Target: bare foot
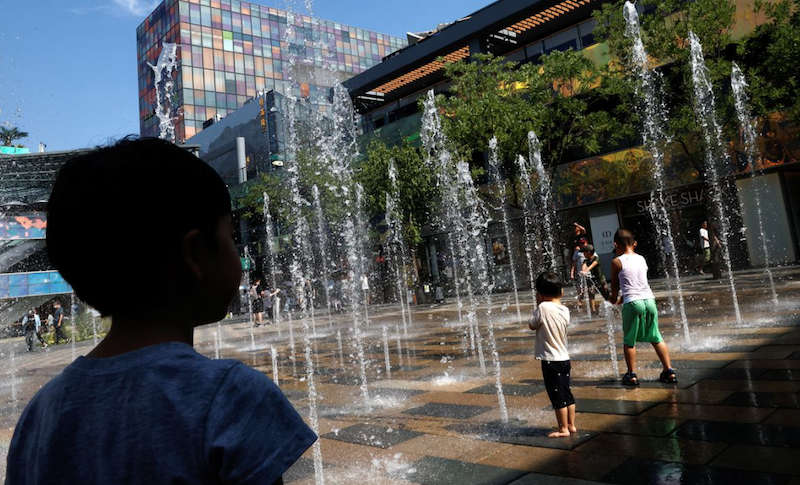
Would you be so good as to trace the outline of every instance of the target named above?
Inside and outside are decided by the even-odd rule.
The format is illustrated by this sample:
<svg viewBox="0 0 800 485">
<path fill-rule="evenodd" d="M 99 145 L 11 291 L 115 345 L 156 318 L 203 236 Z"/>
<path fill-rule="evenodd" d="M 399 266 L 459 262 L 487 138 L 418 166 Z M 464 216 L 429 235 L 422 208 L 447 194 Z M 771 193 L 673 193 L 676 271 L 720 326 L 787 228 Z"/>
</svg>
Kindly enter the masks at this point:
<svg viewBox="0 0 800 485">
<path fill-rule="evenodd" d="M 550 438 L 556 438 L 567 437 L 571 436 L 569 431 L 565 429 L 566 430 L 561 430 L 552 432 L 547 436 Z"/>
<path fill-rule="evenodd" d="M 568 426 L 568 429 L 570 433 L 574 433 L 573 434 L 578 432 L 577 428 L 573 425 L 574 426 Z"/>
</svg>

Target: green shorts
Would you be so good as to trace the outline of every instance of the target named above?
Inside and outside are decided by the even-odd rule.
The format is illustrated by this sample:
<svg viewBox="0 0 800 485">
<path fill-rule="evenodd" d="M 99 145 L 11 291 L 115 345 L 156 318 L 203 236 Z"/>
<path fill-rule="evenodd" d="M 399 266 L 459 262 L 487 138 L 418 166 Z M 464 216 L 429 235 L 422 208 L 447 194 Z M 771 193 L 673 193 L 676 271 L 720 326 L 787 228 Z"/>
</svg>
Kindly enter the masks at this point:
<svg viewBox="0 0 800 485">
<path fill-rule="evenodd" d="M 658 312 L 654 298 L 646 300 L 637 300 L 629 302 L 623 305 L 622 311 L 623 327 L 623 343 L 630 347 L 635 347 L 636 342 L 641 342 L 658 343 L 663 341 L 658 326 Z"/>
<path fill-rule="evenodd" d="M 705 262 L 710 262 L 711 260 L 711 249 L 709 248 L 704 248 L 703 251 L 703 258 Z"/>
</svg>

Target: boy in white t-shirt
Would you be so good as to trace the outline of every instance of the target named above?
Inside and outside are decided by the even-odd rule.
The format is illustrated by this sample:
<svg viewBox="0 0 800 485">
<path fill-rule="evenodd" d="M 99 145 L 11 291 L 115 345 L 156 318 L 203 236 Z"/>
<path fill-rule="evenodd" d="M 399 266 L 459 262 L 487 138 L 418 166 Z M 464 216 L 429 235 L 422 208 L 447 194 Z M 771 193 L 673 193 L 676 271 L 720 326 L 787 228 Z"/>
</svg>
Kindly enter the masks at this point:
<svg viewBox="0 0 800 485">
<path fill-rule="evenodd" d="M 624 385 L 639 386 L 639 381 L 636 372 L 636 342 L 651 343 L 664 368 L 659 380 L 664 383 L 677 383 L 676 373 L 672 368 L 668 348 L 661 335 L 658 324 L 658 311 L 653 293 L 649 285 L 647 275 L 648 267 L 645 258 L 635 252 L 637 244 L 631 231 L 622 228 L 617 230 L 614 237 L 614 246 L 617 257 L 612 262 L 612 280 L 609 301 L 613 304 L 623 303 L 622 313 L 623 325 L 623 345 L 627 371 L 622 380 Z"/>
<path fill-rule="evenodd" d="M 558 422 L 558 430 L 549 434 L 550 438 L 567 437 L 572 433 L 578 433 L 575 424 L 575 401 L 570 388 L 571 363 L 567 349 L 567 329 L 570 319 L 569 309 L 560 303 L 563 292 L 560 276 L 552 272 L 544 272 L 539 275 L 536 281 L 536 289 L 537 307 L 529 324 L 529 328 L 536 331 L 535 358 L 542 361 L 542 370 L 544 383 Z"/>
</svg>

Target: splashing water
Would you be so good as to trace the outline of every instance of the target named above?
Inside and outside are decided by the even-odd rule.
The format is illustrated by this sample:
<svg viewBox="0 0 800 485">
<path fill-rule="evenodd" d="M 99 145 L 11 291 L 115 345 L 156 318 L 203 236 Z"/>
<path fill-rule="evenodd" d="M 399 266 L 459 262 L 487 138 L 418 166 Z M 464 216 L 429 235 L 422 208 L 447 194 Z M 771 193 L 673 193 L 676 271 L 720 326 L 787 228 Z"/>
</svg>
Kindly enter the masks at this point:
<svg viewBox="0 0 800 485">
<path fill-rule="evenodd" d="M 535 132 L 531 131 L 528 134 L 530 162 L 538 176 L 539 180 L 538 189 L 539 201 L 542 209 L 543 223 L 542 231 L 545 250 L 550 261 L 549 269 L 558 274 L 558 269 L 553 218 L 555 213 L 552 208 L 551 179 L 544 166 L 541 154 L 541 144 Z"/>
<path fill-rule="evenodd" d="M 772 301 L 776 306 L 779 302 L 772 273 L 770 267 L 772 261 L 770 256 L 769 241 L 764 226 L 764 219 L 761 201 L 767 189 L 765 184 L 758 184 L 755 169 L 757 154 L 757 134 L 749 115 L 748 104 L 748 97 L 746 91 L 748 86 L 744 75 L 737 64 L 733 62 L 731 80 L 737 114 L 743 134 L 744 142 L 750 168 L 750 177 L 757 192 L 755 196 L 756 213 L 761 242 L 761 247 L 765 261 L 765 269 L 770 286 Z"/>
<path fill-rule="evenodd" d="M 272 372 L 273 376 L 273 380 L 276 386 L 279 386 L 278 361 L 277 351 L 276 351 L 275 347 L 271 347 Z"/>
<path fill-rule="evenodd" d="M 644 122 L 642 129 L 642 136 L 653 161 L 653 180 L 656 188 L 651 194 L 651 207 L 650 214 L 655 226 L 659 241 L 664 247 L 660 252 L 666 272 L 671 307 L 674 308 L 671 285 L 674 280 L 677 296 L 678 309 L 684 334 L 684 338 L 687 342 L 691 341 L 683 293 L 683 285 L 679 270 L 673 235 L 672 225 L 669 217 L 665 195 L 665 165 L 663 145 L 669 142 L 663 124 L 667 117 L 659 74 L 649 68 L 649 59 L 641 38 L 638 13 L 632 3 L 626 1 L 623 12 L 626 22 L 625 35 L 633 40 L 633 70 L 639 81 L 636 87 Z M 665 255 L 667 247 L 671 250 Z"/>
<path fill-rule="evenodd" d="M 505 182 L 501 179 L 500 164 L 498 153 L 497 138 L 493 137 L 490 141 L 490 180 L 498 185 L 502 185 L 499 189 L 499 201 L 502 217 L 502 222 L 506 243 L 506 253 L 509 258 L 509 264 L 517 316 L 519 321 L 522 321 L 522 317 L 519 303 L 518 288 L 516 273 L 515 251 L 511 248 L 511 235 L 508 218 L 507 201 Z"/>
<path fill-rule="evenodd" d="M 159 138 L 173 142 L 177 142 L 174 122 L 177 114 L 172 104 L 174 96 L 174 85 L 173 72 L 178 69 L 177 54 L 178 44 L 164 42 L 162 45 L 162 49 L 155 65 L 148 63 L 146 64 L 153 70 L 154 76 L 154 85 L 156 92 L 156 103 L 155 114 L 159 121 Z"/>
<path fill-rule="evenodd" d="M 691 51 L 692 72 L 695 95 L 695 108 L 699 121 L 703 128 L 703 132 L 706 144 L 706 181 L 709 186 L 709 193 L 721 234 L 720 243 L 723 259 L 727 272 L 737 324 L 741 324 L 742 320 L 734 278 L 729 247 L 730 229 L 730 219 L 729 214 L 734 208 L 725 205 L 722 199 L 723 195 L 720 183 L 721 174 L 717 164 L 721 161 L 728 161 L 728 156 L 723 144 L 721 129 L 717 121 L 715 113 L 715 98 L 712 85 L 708 77 L 708 70 L 705 63 L 701 44 L 696 35 L 690 31 L 689 36 Z"/>
</svg>

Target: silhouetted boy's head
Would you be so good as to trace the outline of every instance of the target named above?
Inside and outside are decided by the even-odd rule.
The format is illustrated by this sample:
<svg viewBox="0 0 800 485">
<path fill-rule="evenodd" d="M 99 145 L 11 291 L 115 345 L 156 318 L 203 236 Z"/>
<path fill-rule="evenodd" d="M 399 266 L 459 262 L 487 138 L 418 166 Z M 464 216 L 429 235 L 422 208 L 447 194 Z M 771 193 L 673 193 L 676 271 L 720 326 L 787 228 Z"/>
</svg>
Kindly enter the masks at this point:
<svg viewBox="0 0 800 485">
<path fill-rule="evenodd" d="M 535 285 L 537 293 L 546 298 L 558 298 L 562 296 L 562 289 L 563 285 L 560 277 L 555 272 L 542 272 L 537 278 Z"/>
<path fill-rule="evenodd" d="M 195 320 L 212 318 L 210 314 L 224 313 L 238 286 L 241 270 L 233 239 L 229 193 L 222 179 L 206 164 L 185 150 L 171 143 L 156 139 L 124 139 L 112 146 L 101 148 L 67 162 L 60 170 L 48 204 L 47 248 L 51 261 L 73 288 L 79 297 L 104 315 L 139 315 L 170 306 L 179 297 L 192 296 L 197 303 Z"/>
<path fill-rule="evenodd" d="M 623 228 L 619 228 L 616 232 L 613 239 L 615 248 L 619 254 L 625 251 L 630 248 L 635 248 L 636 243 L 633 235 L 631 231 Z"/>
</svg>

